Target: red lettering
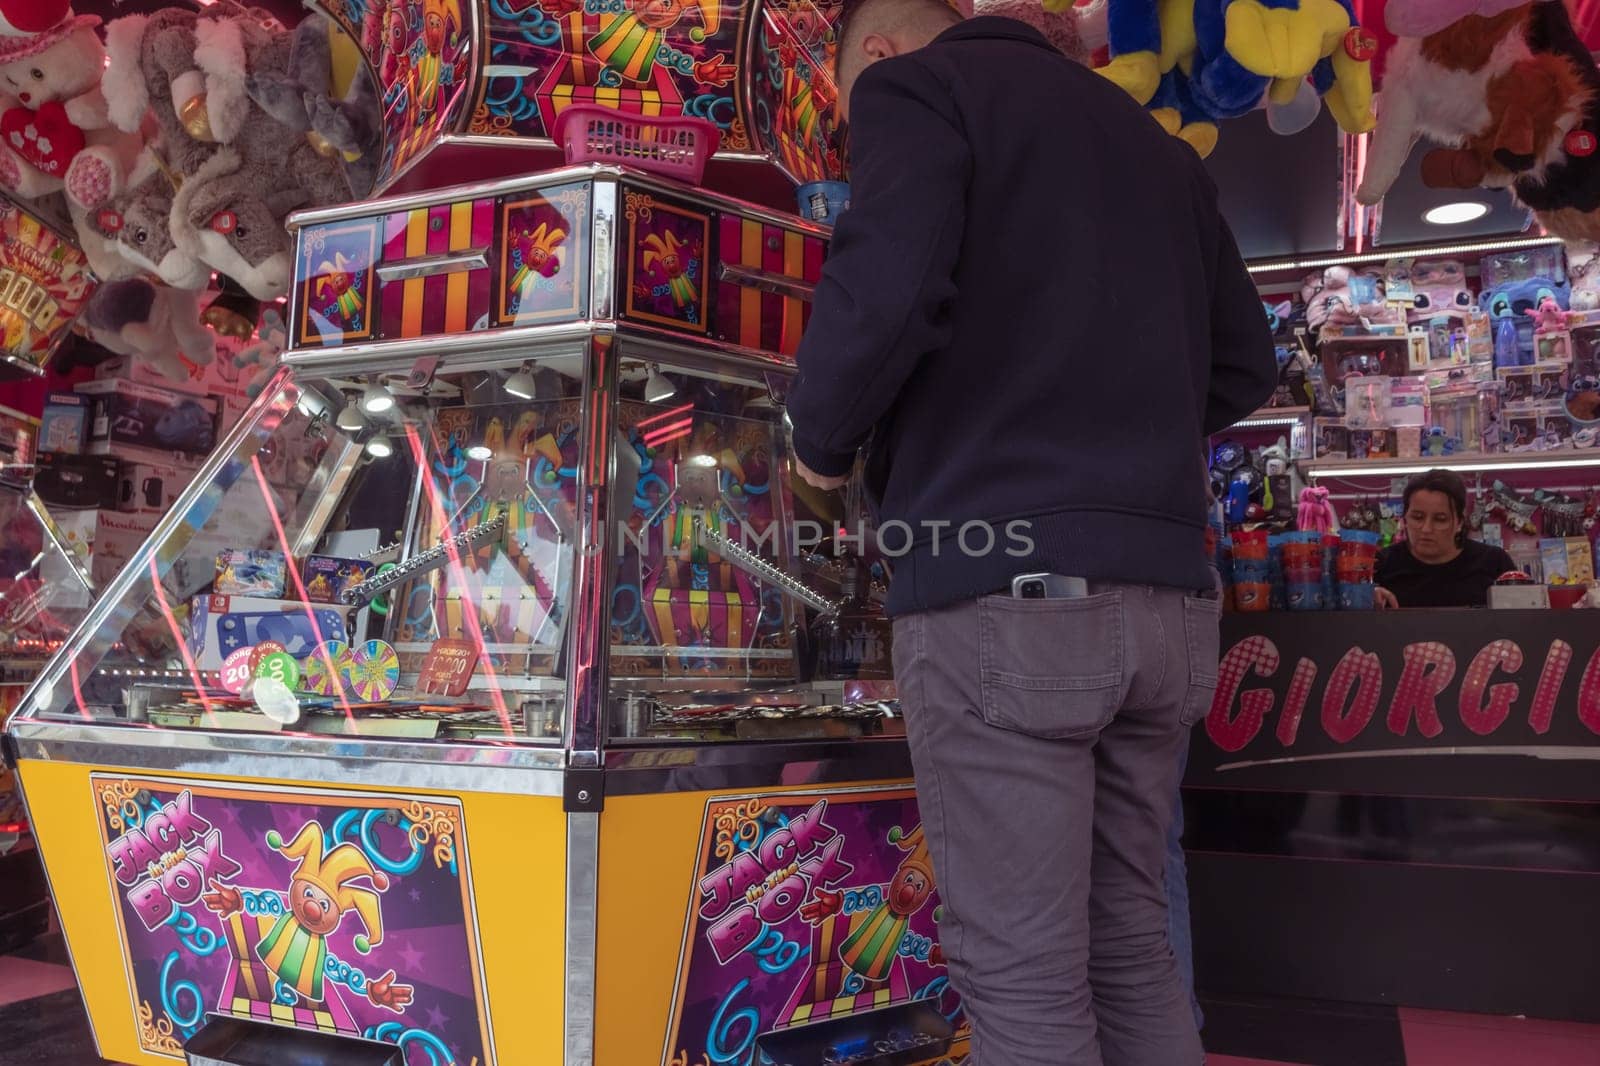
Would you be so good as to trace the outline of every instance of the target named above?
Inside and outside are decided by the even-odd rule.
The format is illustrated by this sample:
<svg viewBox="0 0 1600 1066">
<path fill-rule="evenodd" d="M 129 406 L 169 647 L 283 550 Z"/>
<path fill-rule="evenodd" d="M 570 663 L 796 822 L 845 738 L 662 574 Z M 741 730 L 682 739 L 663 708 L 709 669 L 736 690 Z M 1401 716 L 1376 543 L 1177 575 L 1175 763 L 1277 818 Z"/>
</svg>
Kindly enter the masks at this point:
<svg viewBox="0 0 1600 1066">
<path fill-rule="evenodd" d="M 1444 730 L 1436 705 L 1437 698 L 1449 685 L 1454 678 L 1457 667 L 1456 659 L 1450 648 L 1440 642 L 1421 642 L 1405 646 L 1403 671 L 1388 712 L 1387 721 L 1389 730 L 1397 736 L 1405 736 L 1414 716 L 1420 735 L 1429 738 L 1438 737 Z"/>
<path fill-rule="evenodd" d="M 1580 686 L 1578 698 L 1578 713 L 1580 721 L 1593 733 L 1600 735 L 1600 649 L 1597 649 L 1587 665 Z"/>
<path fill-rule="evenodd" d="M 708 940 L 719 963 L 725 966 L 751 945 L 763 932 L 764 926 L 756 914 L 755 907 L 747 903 L 733 910 L 708 928 L 707 933 Z"/>
<path fill-rule="evenodd" d="M 167 897 L 180 907 L 191 905 L 198 901 L 204 889 L 204 884 L 200 876 L 200 868 L 185 859 L 174 864 L 159 877 L 161 887 Z"/>
<path fill-rule="evenodd" d="M 810 858 L 801 865 L 801 870 L 814 884 L 826 889 L 837 886 L 853 873 L 854 867 L 840 858 L 844 841 L 844 837 L 837 837 L 825 846 L 821 855 Z"/>
<path fill-rule="evenodd" d="M 1557 638 L 1551 645 L 1537 686 L 1529 716 L 1529 723 L 1534 732 L 1541 735 L 1547 733 L 1551 727 L 1556 703 L 1574 654 L 1573 646 Z"/>
<path fill-rule="evenodd" d="M 778 870 L 787 866 L 794 860 L 796 851 L 794 837 L 788 829 L 778 829 L 767 836 L 760 845 L 759 854 L 762 865 L 769 870 Z"/>
<path fill-rule="evenodd" d="M 1312 659 L 1301 658 L 1298 662 L 1287 694 L 1283 712 L 1280 716 L 1277 728 L 1277 738 L 1284 747 L 1290 747 L 1295 743 L 1303 713 L 1319 670 Z"/>
<path fill-rule="evenodd" d="M 1363 732 L 1375 714 L 1382 686 L 1382 667 L 1378 656 L 1353 646 L 1341 659 L 1330 675 L 1321 710 L 1322 725 L 1327 735 L 1337 743 L 1344 744 L 1351 742 Z M 1346 713 L 1347 700 L 1351 705 Z M 1351 701 L 1352 687 L 1355 695 Z"/>
<path fill-rule="evenodd" d="M 161 855 L 151 844 L 139 828 L 131 828 L 120 837 L 110 843 L 108 850 L 114 862 L 116 878 L 125 885 L 131 885 L 147 873 L 149 865 L 159 862 Z"/>
<path fill-rule="evenodd" d="M 1489 736 L 1504 724 L 1519 693 L 1519 686 L 1511 682 L 1487 686 L 1496 669 L 1503 669 L 1509 673 L 1519 670 L 1523 663 L 1523 653 L 1516 643 L 1506 638 L 1489 643 L 1481 650 L 1470 665 L 1463 681 L 1459 699 L 1459 711 L 1463 726 L 1479 736 Z M 1486 706 L 1484 701 L 1486 687 L 1488 698 Z"/>
<path fill-rule="evenodd" d="M 153 880 L 146 880 L 127 894 L 127 898 L 147 929 L 152 931 L 159 928 L 171 917 L 174 907 L 157 882 Z"/>
<path fill-rule="evenodd" d="M 1266 714 L 1271 711 L 1274 699 L 1271 690 L 1263 688 L 1250 690 L 1239 695 L 1239 690 L 1247 674 L 1253 670 L 1257 676 L 1265 678 L 1274 675 L 1280 663 L 1280 655 L 1275 645 L 1265 636 L 1257 634 L 1246 638 L 1228 650 L 1219 664 L 1218 683 L 1211 709 L 1206 718 L 1207 733 L 1215 744 L 1224 751 L 1235 752 L 1242 750 L 1259 734 Z M 1235 695 L 1239 696 L 1240 712 L 1236 717 L 1229 717 Z"/>
</svg>

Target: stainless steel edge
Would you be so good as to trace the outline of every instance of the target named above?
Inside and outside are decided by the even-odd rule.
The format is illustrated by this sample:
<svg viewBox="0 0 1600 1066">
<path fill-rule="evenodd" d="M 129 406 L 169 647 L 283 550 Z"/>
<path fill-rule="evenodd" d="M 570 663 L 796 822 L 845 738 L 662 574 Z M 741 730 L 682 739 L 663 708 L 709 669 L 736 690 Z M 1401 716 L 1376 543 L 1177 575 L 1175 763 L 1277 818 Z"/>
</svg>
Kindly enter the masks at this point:
<svg viewBox="0 0 1600 1066">
<path fill-rule="evenodd" d="M 294 367 L 311 376 L 359 374 L 388 369 L 408 369 L 421 353 L 439 357 L 440 369 L 457 370 L 486 369 L 502 365 L 519 363 L 540 355 L 579 354 L 593 335 L 611 331 L 610 323 L 581 320 L 577 322 L 400 339 L 326 349 L 305 348 L 284 353 L 282 365 Z M 529 345 L 566 345 L 566 351 L 528 354 Z"/>
<path fill-rule="evenodd" d="M 104 648 L 121 636 L 122 628 L 114 623 L 119 610 L 128 618 L 138 605 L 123 602 L 139 581 L 149 576 L 152 565 L 163 577 L 176 558 L 168 551 L 164 567 L 158 549 L 184 545 L 197 529 L 184 536 L 181 532 L 192 511 L 201 507 L 209 493 L 219 500 L 243 472 L 244 465 L 258 452 L 262 442 L 275 432 L 282 419 L 295 406 L 295 398 L 286 391 L 291 388 L 292 370 L 281 366 L 234 428 L 205 461 L 181 495 L 90 608 L 61 649 L 50 660 L 23 697 L 11 722 L 34 715 L 35 699 L 42 686 L 52 692 L 61 674 L 90 647 L 99 644 L 103 650 L 89 654 L 97 665 Z M 104 632 L 115 624 L 114 632 Z"/>
<path fill-rule="evenodd" d="M 786 787 L 912 779 L 909 749 L 903 737 L 878 737 L 836 740 L 637 744 L 612 746 L 605 754 L 606 793 L 613 796 Z"/>
<path fill-rule="evenodd" d="M 671 361 L 688 369 L 725 370 L 793 375 L 797 369 L 792 357 L 748 348 L 710 338 L 691 337 L 649 325 L 628 322 L 618 325 L 616 333 L 625 358 L 638 358 L 648 361 Z"/>
<path fill-rule="evenodd" d="M 619 237 L 618 214 L 619 191 L 617 181 L 601 178 L 591 185 L 591 267 L 589 301 L 591 320 L 611 321 L 616 317 L 618 272 L 616 262 L 616 253 Z"/>
<path fill-rule="evenodd" d="M 674 182 L 632 168 L 613 165 L 591 164 L 561 168 L 491 181 L 450 186 L 293 213 L 286 223 L 290 230 L 340 220 L 381 215 L 462 200 L 504 196 L 520 192 L 606 178 L 678 200 L 729 212 L 825 239 L 831 238 L 832 229 L 760 204 Z"/>
<path fill-rule="evenodd" d="M 22 803 L 24 815 L 28 823 L 40 864 L 44 872 L 52 909 L 58 896 L 55 891 L 51 864 L 45 861 L 43 839 L 39 834 L 27 798 L 26 787 L 19 774 L 14 774 L 15 786 Z M 67 950 L 69 965 L 74 975 L 74 983 L 82 999 L 84 984 L 81 973 L 76 964 L 76 953 L 73 949 L 66 924 L 58 915 L 57 924 Z M 96 1055 L 104 1059 L 103 1050 L 90 1015 L 90 1036 Z"/>
<path fill-rule="evenodd" d="M 591 338 L 616 334 L 625 345 L 647 347 L 649 357 L 674 359 L 689 367 L 774 371 L 793 375 L 795 368 L 794 358 L 710 338 L 682 335 L 667 329 L 634 322 L 614 323 L 593 318 L 576 322 L 384 341 L 326 349 L 302 349 L 285 353 L 281 362 L 311 377 L 362 374 L 387 370 L 407 370 L 420 353 L 439 357 L 440 368 L 453 372 L 500 367 L 538 359 L 582 354 Z M 602 267 L 595 266 L 596 284 L 602 283 Z M 606 309 L 595 306 L 596 315 Z"/>
<path fill-rule="evenodd" d="M 168 772 L 339 785 L 550 796 L 562 795 L 564 758 L 561 750 L 520 744 L 468 744 L 408 742 L 366 737 L 332 737 L 274 733 L 222 733 L 193 730 L 151 729 L 132 725 L 29 719 L 10 727 L 20 761 L 35 760 L 152 772 Z"/>
<path fill-rule="evenodd" d="M 378 264 L 375 269 L 380 282 L 386 283 L 489 268 L 489 247 L 479 247 L 457 252 L 430 254 Z"/>
<path fill-rule="evenodd" d="M 578 457 L 576 542 L 580 547 L 573 557 L 573 608 L 569 617 L 571 638 L 567 643 L 566 675 L 568 682 L 567 716 L 563 724 L 563 740 L 573 767 L 597 767 L 604 744 L 609 694 L 610 589 L 613 572 L 610 548 L 609 486 L 613 454 L 617 357 L 611 337 L 596 337 L 584 370 L 584 391 L 580 423 L 584 428 Z"/>
<path fill-rule="evenodd" d="M 598 902 L 598 871 L 601 815 L 593 812 L 570 812 L 568 816 L 567 831 L 563 1026 L 564 1066 L 594 1066 Z"/>
<path fill-rule="evenodd" d="M 600 174 L 621 174 L 620 168 L 595 165 L 583 165 L 561 168 L 520 176 L 367 199 L 351 203 L 296 212 L 290 215 L 285 225 L 292 231 L 307 226 L 346 219 L 395 213 L 452 201 L 496 197 L 527 190 L 590 180 Z"/>
<path fill-rule="evenodd" d="M 24 494 L 24 506 L 30 511 L 57 552 L 67 559 L 73 573 L 92 598 L 96 592 L 95 585 L 89 563 L 61 533 L 57 524 L 42 500 L 30 486 Z"/>
</svg>

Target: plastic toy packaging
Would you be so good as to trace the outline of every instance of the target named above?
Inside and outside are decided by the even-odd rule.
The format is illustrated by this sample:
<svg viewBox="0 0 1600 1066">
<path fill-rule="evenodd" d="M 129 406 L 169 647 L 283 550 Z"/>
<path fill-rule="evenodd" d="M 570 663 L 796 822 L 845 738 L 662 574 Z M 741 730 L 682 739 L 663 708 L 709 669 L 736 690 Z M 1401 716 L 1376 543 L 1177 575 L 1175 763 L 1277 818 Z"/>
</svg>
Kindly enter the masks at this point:
<svg viewBox="0 0 1600 1066">
<path fill-rule="evenodd" d="M 1407 377 L 1390 379 L 1389 409 L 1386 423 L 1392 427 L 1421 427 L 1427 423 L 1426 413 L 1428 394 L 1425 377 Z"/>
<path fill-rule="evenodd" d="M 1484 291 L 1499 288 L 1504 285 L 1536 278 L 1550 278 L 1565 284 L 1567 280 L 1566 259 L 1561 245 L 1551 244 L 1485 256 L 1479 263 L 1481 281 Z"/>
<path fill-rule="evenodd" d="M 1574 241 L 1566 244 L 1567 271 L 1571 285 L 1570 306 L 1572 311 L 1587 311 L 1600 309 L 1600 245 L 1590 241 Z"/>
<path fill-rule="evenodd" d="M 1350 429 L 1365 430 L 1386 428 L 1389 424 L 1393 379 L 1385 376 L 1356 375 L 1345 378 L 1346 408 L 1345 423 Z"/>
</svg>

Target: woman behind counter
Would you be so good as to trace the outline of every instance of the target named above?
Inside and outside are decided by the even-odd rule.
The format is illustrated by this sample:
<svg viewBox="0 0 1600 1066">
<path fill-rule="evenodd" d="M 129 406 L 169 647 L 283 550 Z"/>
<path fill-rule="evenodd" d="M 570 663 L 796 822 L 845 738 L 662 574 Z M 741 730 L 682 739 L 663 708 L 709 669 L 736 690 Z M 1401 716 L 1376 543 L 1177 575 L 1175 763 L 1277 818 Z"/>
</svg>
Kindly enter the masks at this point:
<svg viewBox="0 0 1600 1066">
<path fill-rule="evenodd" d="M 1502 575 L 1517 568 L 1506 551 L 1465 537 L 1467 493 L 1463 479 L 1451 470 L 1436 469 L 1412 478 L 1405 488 L 1403 519 L 1406 537 L 1381 553 L 1375 567 L 1376 603 L 1381 608 L 1485 607 L 1489 589 Z"/>
</svg>

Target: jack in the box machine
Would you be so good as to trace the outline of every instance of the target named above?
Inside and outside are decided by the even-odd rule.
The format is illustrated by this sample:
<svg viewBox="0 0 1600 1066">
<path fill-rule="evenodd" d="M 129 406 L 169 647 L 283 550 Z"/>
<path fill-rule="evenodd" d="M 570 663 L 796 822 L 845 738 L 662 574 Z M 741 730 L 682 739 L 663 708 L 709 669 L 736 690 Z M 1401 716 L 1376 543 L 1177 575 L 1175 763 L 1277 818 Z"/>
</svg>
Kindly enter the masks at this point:
<svg viewBox="0 0 1600 1066">
<path fill-rule="evenodd" d="M 40 675 L 7 732 L 101 1054 L 126 1063 L 353 1062 L 600 1066 L 929 1066 L 966 1057 L 969 1035 L 937 945 L 938 905 L 890 673 L 882 559 L 826 554 L 832 531 L 859 523 L 859 509 L 792 479 L 781 403 L 830 238 L 828 229 L 675 179 L 678 119 L 709 115 L 725 151 L 805 179 L 836 172 L 819 138 L 828 109 L 806 117 L 798 79 L 824 72 L 830 10 L 581 5 L 429 2 L 368 8 L 393 106 L 437 125 L 413 150 L 391 144 L 391 172 L 456 136 L 544 136 L 562 101 L 634 108 L 610 117 L 580 110 L 588 152 L 618 133 L 612 160 L 296 215 L 297 267 L 284 366 Z"/>
</svg>

